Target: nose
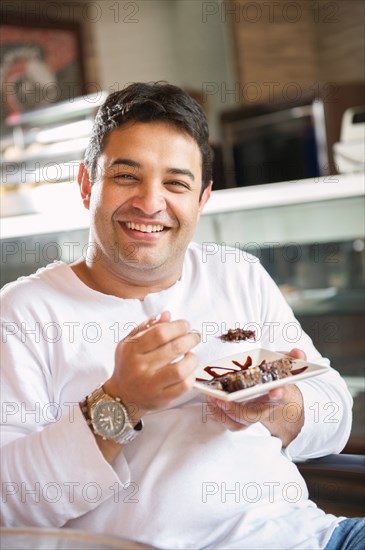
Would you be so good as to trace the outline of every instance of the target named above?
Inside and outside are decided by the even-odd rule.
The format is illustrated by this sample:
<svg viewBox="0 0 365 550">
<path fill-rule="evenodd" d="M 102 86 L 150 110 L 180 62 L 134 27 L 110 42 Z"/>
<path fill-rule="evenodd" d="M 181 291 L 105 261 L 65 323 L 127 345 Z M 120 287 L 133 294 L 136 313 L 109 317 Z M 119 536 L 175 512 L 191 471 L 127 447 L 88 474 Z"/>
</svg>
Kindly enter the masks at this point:
<svg viewBox="0 0 365 550">
<path fill-rule="evenodd" d="M 166 201 L 164 195 L 164 189 L 159 182 L 143 182 L 138 188 L 135 195 L 132 200 L 132 206 L 138 209 L 147 215 L 152 215 L 156 213 L 161 211 L 166 210 Z"/>
</svg>

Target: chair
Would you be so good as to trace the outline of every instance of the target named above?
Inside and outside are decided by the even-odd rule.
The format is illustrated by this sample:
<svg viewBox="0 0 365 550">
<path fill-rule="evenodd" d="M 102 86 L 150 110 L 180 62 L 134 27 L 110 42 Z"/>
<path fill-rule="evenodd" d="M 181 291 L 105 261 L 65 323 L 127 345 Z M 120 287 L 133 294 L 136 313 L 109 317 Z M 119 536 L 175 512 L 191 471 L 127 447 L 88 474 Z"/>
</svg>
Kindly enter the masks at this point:
<svg viewBox="0 0 365 550">
<path fill-rule="evenodd" d="M 345 454 L 340 454 L 336 455 L 332 454 L 327 456 L 302 462 L 296 462 L 297 467 L 307 483 L 310 499 L 314 501 L 317 505 L 327 513 L 331 513 L 337 516 L 356 517 L 365 517 L 365 455 Z"/>
</svg>

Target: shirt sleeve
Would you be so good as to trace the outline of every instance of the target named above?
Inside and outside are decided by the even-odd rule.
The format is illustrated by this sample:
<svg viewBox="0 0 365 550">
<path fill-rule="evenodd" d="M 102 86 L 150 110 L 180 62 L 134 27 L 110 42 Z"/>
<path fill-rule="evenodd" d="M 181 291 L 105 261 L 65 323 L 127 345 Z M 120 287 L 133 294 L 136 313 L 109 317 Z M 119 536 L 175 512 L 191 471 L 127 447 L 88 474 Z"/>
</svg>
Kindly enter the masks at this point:
<svg viewBox="0 0 365 550">
<path fill-rule="evenodd" d="M 129 481 L 130 474 L 128 465 L 122 453 L 118 460 L 119 477 L 102 455 L 77 403 L 72 406 L 53 403 L 51 371 L 46 364 L 46 353 L 42 343 L 32 344 L 30 339 L 24 340 L 17 322 L 2 319 L 1 384 L 2 401 L 1 428 L 1 468 L 2 490 L 1 524 L 8 527 L 17 526 L 62 526 L 69 520 L 83 515 L 114 495 Z"/>
<path fill-rule="evenodd" d="M 258 265 L 260 285 L 259 294 L 261 298 L 261 347 L 272 349 L 276 351 L 289 351 L 294 348 L 298 348 L 305 352 L 309 362 L 315 363 L 329 367 L 326 372 L 314 378 L 296 383 L 303 395 L 304 407 L 304 425 L 300 433 L 288 446 L 283 452 L 293 460 L 304 460 L 341 452 L 346 444 L 350 434 L 352 422 L 352 410 L 353 400 L 344 380 L 336 370 L 331 367 L 328 359 L 321 356 L 310 338 L 303 330 L 277 286 L 262 266 Z"/>
<path fill-rule="evenodd" d="M 351 410 L 353 401 L 344 381 L 334 369 L 329 368 L 328 372 L 312 380 L 303 381 L 297 384 L 303 395 L 304 407 L 304 425 L 300 433 L 284 451 L 287 456 L 293 460 L 305 460 L 319 457 L 334 453 L 340 453 L 346 444 L 350 435 L 352 420 Z"/>
</svg>

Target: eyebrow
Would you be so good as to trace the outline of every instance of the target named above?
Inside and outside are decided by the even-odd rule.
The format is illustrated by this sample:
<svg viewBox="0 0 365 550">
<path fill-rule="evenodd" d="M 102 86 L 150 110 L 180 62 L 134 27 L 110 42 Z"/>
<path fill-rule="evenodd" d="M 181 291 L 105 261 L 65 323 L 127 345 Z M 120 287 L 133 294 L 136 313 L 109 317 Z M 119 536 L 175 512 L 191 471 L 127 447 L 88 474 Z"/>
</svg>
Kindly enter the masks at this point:
<svg viewBox="0 0 365 550">
<path fill-rule="evenodd" d="M 133 168 L 140 169 L 142 168 L 142 165 L 139 163 L 130 159 L 124 158 L 126 159 L 120 158 L 118 158 L 111 162 L 110 167 L 111 168 L 115 166 L 121 165 L 125 165 L 129 166 Z"/>
<path fill-rule="evenodd" d="M 190 170 L 186 169 L 174 168 L 170 168 L 166 171 L 170 174 L 179 175 L 185 175 L 189 177 L 194 183 L 195 179 L 195 178 L 193 174 Z"/>
<path fill-rule="evenodd" d="M 144 167 L 139 163 L 131 159 L 125 158 L 117 158 L 110 164 L 110 168 L 120 165 L 128 166 L 135 169 L 141 169 Z M 195 179 L 193 174 L 190 170 L 186 169 L 178 168 L 168 168 L 167 173 L 175 175 L 184 175 L 190 178 L 194 183 Z"/>
</svg>

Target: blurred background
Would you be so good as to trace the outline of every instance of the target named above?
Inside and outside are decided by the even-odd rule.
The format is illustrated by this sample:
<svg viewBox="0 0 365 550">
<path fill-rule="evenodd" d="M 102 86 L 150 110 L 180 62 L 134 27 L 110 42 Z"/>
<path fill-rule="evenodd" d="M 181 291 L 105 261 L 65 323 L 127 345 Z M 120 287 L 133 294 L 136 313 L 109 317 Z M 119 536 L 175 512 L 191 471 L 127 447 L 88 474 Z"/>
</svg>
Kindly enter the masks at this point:
<svg viewBox="0 0 365 550">
<path fill-rule="evenodd" d="M 201 103 L 209 119 L 214 160 L 214 193 L 195 235 L 197 241 L 234 245 L 257 256 L 275 279 L 302 324 L 318 348 L 346 378 L 355 400 L 353 432 L 347 450 L 358 452 L 364 449 L 364 289 L 365 273 L 364 250 L 364 15 L 365 3 L 361 0 L 234 1 L 168 0 L 109 1 L 65 0 L 3 0 L 1 7 L 0 45 L 1 113 L 1 286 L 57 259 L 70 262 L 85 253 L 88 233 L 88 213 L 82 209 L 75 180 L 97 108 L 109 93 L 122 88 L 131 82 L 164 80 L 182 87 Z M 332 409 L 328 409 L 328 421 L 333 422 Z"/>
</svg>

